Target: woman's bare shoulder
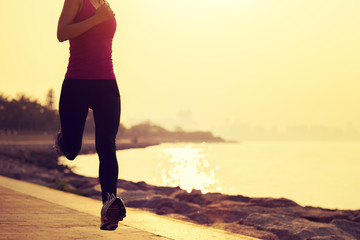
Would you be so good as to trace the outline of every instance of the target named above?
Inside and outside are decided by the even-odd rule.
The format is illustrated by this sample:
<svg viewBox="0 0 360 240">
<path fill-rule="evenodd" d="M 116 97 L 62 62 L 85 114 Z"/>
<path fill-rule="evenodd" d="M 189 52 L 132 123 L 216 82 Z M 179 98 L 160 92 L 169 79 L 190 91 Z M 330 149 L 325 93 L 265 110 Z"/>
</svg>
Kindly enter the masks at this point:
<svg viewBox="0 0 360 240">
<path fill-rule="evenodd" d="M 64 4 L 63 11 L 67 12 L 71 12 L 76 13 L 76 16 L 82 8 L 83 6 L 83 1 L 85 0 L 64 0 Z"/>
<path fill-rule="evenodd" d="M 70 2 L 77 4 L 81 3 L 84 1 L 82 0 L 64 0 Z"/>
<path fill-rule="evenodd" d="M 77 6 L 81 6 L 83 5 L 83 1 L 85 0 L 64 0 L 66 4 L 74 6 L 75 6 L 79 7 Z"/>
</svg>

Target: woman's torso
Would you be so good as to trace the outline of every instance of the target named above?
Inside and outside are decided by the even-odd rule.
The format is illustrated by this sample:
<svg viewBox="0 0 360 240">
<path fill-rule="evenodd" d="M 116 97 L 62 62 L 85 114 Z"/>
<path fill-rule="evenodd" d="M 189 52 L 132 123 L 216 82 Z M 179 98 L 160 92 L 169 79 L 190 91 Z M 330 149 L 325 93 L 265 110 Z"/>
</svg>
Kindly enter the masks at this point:
<svg viewBox="0 0 360 240">
<path fill-rule="evenodd" d="M 108 20 L 93 27 L 86 32 L 75 38 L 70 40 L 70 56 L 66 75 L 65 76 L 66 78 L 89 79 L 115 79 L 115 75 L 113 70 L 112 55 L 112 42 L 116 29 L 116 22 L 115 18 Z M 74 23 L 82 21 L 94 15 L 97 10 L 89 0 L 83 0 L 83 5 L 81 10 L 75 18 Z"/>
</svg>

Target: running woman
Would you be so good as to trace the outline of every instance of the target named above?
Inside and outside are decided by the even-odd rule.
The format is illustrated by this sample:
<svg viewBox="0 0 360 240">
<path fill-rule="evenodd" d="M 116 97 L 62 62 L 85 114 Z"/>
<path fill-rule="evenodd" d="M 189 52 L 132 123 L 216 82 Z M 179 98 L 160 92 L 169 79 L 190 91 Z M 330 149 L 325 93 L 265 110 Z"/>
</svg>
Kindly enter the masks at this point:
<svg viewBox="0 0 360 240">
<path fill-rule="evenodd" d="M 103 0 L 65 0 L 62 12 L 58 22 L 57 37 L 60 42 L 70 40 L 70 56 L 67 69 L 62 87 L 59 105 L 59 111 L 61 126 L 61 130 L 58 134 L 56 141 L 56 148 L 69 160 L 75 159 L 81 148 L 84 127 L 89 107 L 93 110 L 96 129 L 95 135 L 96 147 L 100 162 L 99 169 L 99 178 L 101 186 L 103 206 L 101 210 L 101 221 L 100 230 L 115 230 L 118 226 L 118 222 L 122 220 L 126 214 L 125 206 L 122 200 L 116 196 L 117 192 L 118 166 L 116 154 L 115 140 L 119 125 L 121 108 L 120 103 L 120 96 L 113 68 L 112 57 L 112 42 L 116 29 L 115 15 L 107 2 Z"/>
</svg>

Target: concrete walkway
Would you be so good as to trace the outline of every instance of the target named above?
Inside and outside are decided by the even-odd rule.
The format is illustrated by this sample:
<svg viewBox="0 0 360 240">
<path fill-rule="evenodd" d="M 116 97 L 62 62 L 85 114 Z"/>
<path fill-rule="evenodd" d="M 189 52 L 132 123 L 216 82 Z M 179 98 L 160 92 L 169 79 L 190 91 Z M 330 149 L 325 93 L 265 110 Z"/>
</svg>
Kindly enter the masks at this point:
<svg viewBox="0 0 360 240">
<path fill-rule="evenodd" d="M 223 231 L 173 219 L 165 216 L 160 216 L 147 212 L 135 209 L 127 208 L 127 217 L 121 223 L 116 231 L 102 231 L 99 229 L 100 219 L 99 214 L 101 206 L 101 202 L 96 200 L 56 190 L 30 183 L 16 180 L 0 176 L 0 239 L 41 239 L 120 239 L 125 240 L 172 239 L 201 240 L 199 239 L 213 240 L 254 240 L 255 238 L 230 233 Z"/>
</svg>

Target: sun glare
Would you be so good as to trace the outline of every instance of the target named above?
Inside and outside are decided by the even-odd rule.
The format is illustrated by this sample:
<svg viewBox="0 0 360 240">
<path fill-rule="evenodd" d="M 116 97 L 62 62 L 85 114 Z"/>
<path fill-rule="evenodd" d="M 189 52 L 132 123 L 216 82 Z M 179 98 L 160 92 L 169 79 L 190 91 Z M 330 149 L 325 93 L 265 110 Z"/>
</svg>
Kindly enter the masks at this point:
<svg viewBox="0 0 360 240">
<path fill-rule="evenodd" d="M 215 173 L 213 169 L 210 168 L 210 165 L 204 153 L 202 148 L 194 148 L 191 146 L 184 147 L 174 148 L 172 147 L 163 149 L 163 157 L 170 163 L 165 165 L 168 167 L 163 168 L 161 176 L 162 184 L 166 186 L 178 186 L 186 191 L 190 192 L 194 189 L 200 190 L 204 193 L 208 192 L 210 185 L 216 183 Z"/>
</svg>

